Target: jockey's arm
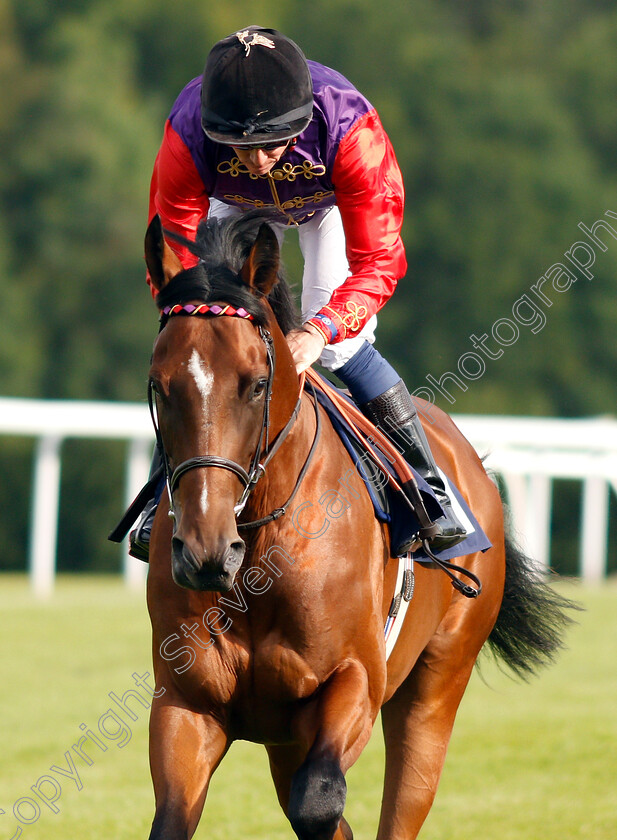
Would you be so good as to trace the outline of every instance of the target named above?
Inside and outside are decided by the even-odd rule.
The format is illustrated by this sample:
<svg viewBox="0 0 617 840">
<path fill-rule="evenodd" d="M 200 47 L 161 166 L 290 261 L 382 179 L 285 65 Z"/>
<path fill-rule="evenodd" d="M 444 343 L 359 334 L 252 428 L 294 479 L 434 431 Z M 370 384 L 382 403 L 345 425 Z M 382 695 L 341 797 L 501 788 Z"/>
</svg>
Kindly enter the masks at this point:
<svg viewBox="0 0 617 840">
<path fill-rule="evenodd" d="M 333 179 L 337 203 L 341 213 L 346 242 L 346 251 L 351 274 L 333 294 L 329 303 L 308 322 L 322 332 L 326 343 L 335 343 L 358 334 L 370 318 L 384 305 L 394 292 L 398 279 L 405 274 L 407 266 L 404 249 L 400 234 L 404 207 L 404 189 L 401 173 L 391 144 L 375 111 L 371 111 L 356 124 L 343 139 L 339 147 L 333 170 Z"/>
<path fill-rule="evenodd" d="M 155 161 L 150 188 L 149 222 L 158 212 L 164 228 L 180 234 L 190 240 L 194 240 L 198 224 L 208 214 L 209 198 L 187 147 L 167 120 L 165 127 L 163 140 Z M 197 258 L 180 244 L 170 240 L 169 244 L 178 256 L 184 267 L 188 268 L 196 264 Z"/>
</svg>

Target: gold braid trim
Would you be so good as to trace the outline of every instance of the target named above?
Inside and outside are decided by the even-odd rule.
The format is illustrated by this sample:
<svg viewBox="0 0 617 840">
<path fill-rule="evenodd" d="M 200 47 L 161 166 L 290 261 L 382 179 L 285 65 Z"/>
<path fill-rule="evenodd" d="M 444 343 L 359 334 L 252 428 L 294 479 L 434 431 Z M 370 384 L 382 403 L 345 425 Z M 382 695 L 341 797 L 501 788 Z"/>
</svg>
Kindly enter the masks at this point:
<svg viewBox="0 0 617 840">
<path fill-rule="evenodd" d="M 360 331 L 362 324 L 368 313 L 367 307 L 363 305 L 359 305 L 353 301 L 347 301 L 345 307 L 347 314 L 342 319 L 343 322 L 348 330 L 352 332 Z"/>
<path fill-rule="evenodd" d="M 317 191 L 314 195 L 306 197 L 297 196 L 280 204 L 279 209 L 287 210 L 295 208 L 300 209 L 304 208 L 307 204 L 318 204 L 329 197 L 334 195 L 334 191 Z M 279 205 L 267 203 L 260 199 L 253 199 L 239 195 L 227 194 L 223 196 L 227 201 L 232 201 L 239 204 L 249 204 L 257 208 L 262 209 L 268 207 L 274 207 Z"/>
<path fill-rule="evenodd" d="M 276 181 L 286 181 L 295 182 L 298 177 L 303 177 L 308 180 L 321 176 L 326 174 L 326 167 L 322 164 L 315 164 L 309 161 L 305 161 L 301 164 L 295 166 L 288 162 L 283 163 L 280 168 L 276 168 L 265 174 L 259 175 L 249 172 L 248 168 L 242 163 L 238 157 L 234 157 L 229 161 L 223 161 L 217 167 L 217 172 L 235 177 L 242 175 L 247 175 L 253 180 L 267 179 L 269 175 Z"/>
</svg>

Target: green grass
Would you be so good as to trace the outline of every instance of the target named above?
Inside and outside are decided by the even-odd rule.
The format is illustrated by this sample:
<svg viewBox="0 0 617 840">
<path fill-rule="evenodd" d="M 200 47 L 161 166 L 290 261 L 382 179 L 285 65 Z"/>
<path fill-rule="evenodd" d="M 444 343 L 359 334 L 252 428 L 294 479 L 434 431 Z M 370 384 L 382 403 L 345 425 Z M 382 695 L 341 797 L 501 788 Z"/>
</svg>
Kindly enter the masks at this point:
<svg viewBox="0 0 617 840">
<path fill-rule="evenodd" d="M 560 589 L 586 606 L 568 637 L 568 647 L 555 666 L 527 685 L 511 681 L 486 660 L 480 677 L 475 674 L 461 706 L 436 802 L 420 837 L 424 840 L 467 840 L 480 837 L 502 840 L 613 840 L 617 835 L 617 798 L 614 791 L 617 772 L 617 586 L 614 582 L 595 588 L 562 583 Z M 0 576 L 1 637 L 2 765 L 0 797 L 0 840 L 12 837 L 17 827 L 12 805 L 22 797 L 34 796 L 30 788 L 37 783 L 50 794 L 51 784 L 39 780 L 55 765 L 69 769 L 64 755 L 81 736 L 80 723 L 96 731 L 98 720 L 112 705 L 108 693 L 122 694 L 134 685 L 132 674 L 150 672 L 149 627 L 143 594 L 128 593 L 118 581 L 104 578 L 60 578 L 54 599 L 44 604 L 32 599 L 23 576 Z M 62 791 L 55 814 L 43 804 L 40 818 L 22 829 L 25 840 L 99 840 L 103 837 L 146 840 L 154 808 L 147 759 L 147 709 L 134 706 L 138 720 L 131 723 L 131 740 L 122 747 L 110 742 L 106 752 L 92 751 L 92 767 L 74 758 L 83 788 L 60 776 Z M 196 838 L 219 840 L 249 837 L 276 840 L 294 837 L 278 806 L 261 747 L 242 743 L 236 744 L 216 774 Z M 381 793 L 382 742 L 378 730 L 358 763 L 348 774 L 349 793 L 346 814 L 359 840 L 375 837 Z M 22 815 L 30 814 L 24 801 Z"/>
</svg>

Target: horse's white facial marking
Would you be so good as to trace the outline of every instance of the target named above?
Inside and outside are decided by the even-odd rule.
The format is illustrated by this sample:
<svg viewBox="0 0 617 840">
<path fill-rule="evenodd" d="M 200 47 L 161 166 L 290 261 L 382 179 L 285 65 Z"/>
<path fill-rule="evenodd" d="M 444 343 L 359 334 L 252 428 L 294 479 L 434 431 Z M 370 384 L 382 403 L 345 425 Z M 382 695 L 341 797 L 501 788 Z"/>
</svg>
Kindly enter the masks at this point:
<svg viewBox="0 0 617 840">
<path fill-rule="evenodd" d="M 208 406 L 208 399 L 212 391 L 214 379 L 212 372 L 207 369 L 196 349 L 194 349 L 188 365 L 188 369 L 195 381 L 197 387 L 202 397 L 204 412 Z"/>
<path fill-rule="evenodd" d="M 208 416 L 209 404 L 209 399 L 212 392 L 214 377 L 212 372 L 207 369 L 196 349 L 194 349 L 188 364 L 188 369 L 194 380 L 198 390 L 202 398 L 202 409 L 204 420 Z M 206 485 L 204 484 L 201 496 L 201 510 L 205 514 L 207 510 L 208 494 Z"/>
<path fill-rule="evenodd" d="M 202 513 L 205 515 L 207 513 L 208 493 L 206 484 L 204 484 L 202 490 L 200 501 Z"/>
</svg>

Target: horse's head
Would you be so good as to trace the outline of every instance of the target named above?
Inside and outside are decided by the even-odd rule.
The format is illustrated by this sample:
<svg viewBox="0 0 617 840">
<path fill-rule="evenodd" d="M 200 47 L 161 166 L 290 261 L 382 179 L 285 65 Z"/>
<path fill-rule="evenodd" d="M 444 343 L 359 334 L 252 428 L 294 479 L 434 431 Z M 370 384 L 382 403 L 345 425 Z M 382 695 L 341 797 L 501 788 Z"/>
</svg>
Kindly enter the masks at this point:
<svg viewBox="0 0 617 840">
<path fill-rule="evenodd" d="M 154 347 L 150 376 L 151 390 L 159 432 L 159 442 L 164 448 L 167 467 L 170 514 L 174 520 L 172 547 L 172 571 L 175 582 L 190 589 L 228 591 L 244 558 L 245 544 L 237 530 L 236 516 L 260 470 L 259 462 L 268 444 L 289 419 L 298 395 L 297 377 L 290 352 L 267 299 L 278 281 L 279 249 L 276 237 L 269 225 L 261 224 L 255 237 L 255 223 L 233 222 L 207 222 L 198 235 L 199 266 L 185 271 L 164 238 L 159 219 L 155 217 L 146 234 L 146 260 L 162 314 L 162 327 Z M 273 386 L 278 399 L 270 401 Z"/>
</svg>

